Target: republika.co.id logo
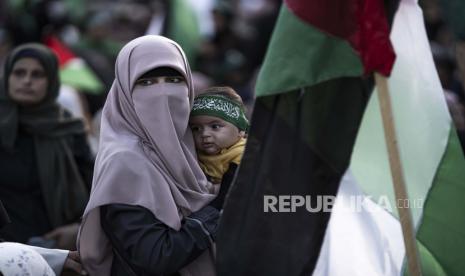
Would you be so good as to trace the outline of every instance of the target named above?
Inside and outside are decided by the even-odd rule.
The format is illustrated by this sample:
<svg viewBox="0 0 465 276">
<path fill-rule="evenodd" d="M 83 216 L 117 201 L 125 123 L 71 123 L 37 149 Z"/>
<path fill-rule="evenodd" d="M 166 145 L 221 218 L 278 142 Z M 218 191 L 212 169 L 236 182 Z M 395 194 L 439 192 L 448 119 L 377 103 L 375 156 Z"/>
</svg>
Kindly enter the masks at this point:
<svg viewBox="0 0 465 276">
<path fill-rule="evenodd" d="M 424 199 L 402 199 L 391 201 L 388 196 L 380 196 L 375 200 L 372 196 L 364 195 L 350 195 L 343 199 L 344 196 L 337 197 L 330 195 L 307 196 L 295 195 L 264 195 L 263 208 L 263 212 L 282 213 L 293 213 L 304 209 L 308 212 L 312 213 L 321 212 L 330 212 L 338 204 L 343 204 L 344 210 L 354 212 L 360 212 L 363 210 L 371 212 L 380 211 L 381 209 L 377 208 L 373 208 L 373 206 L 378 206 L 392 213 L 397 208 L 423 208 Z M 368 201 L 372 201 L 377 204 L 366 204 Z"/>
</svg>

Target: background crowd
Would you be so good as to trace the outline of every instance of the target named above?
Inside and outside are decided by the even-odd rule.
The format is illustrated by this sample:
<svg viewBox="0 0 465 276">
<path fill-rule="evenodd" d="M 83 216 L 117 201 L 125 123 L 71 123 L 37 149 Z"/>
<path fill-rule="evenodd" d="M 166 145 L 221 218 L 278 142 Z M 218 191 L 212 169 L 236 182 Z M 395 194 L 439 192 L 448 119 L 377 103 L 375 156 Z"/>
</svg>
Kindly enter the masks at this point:
<svg viewBox="0 0 465 276">
<path fill-rule="evenodd" d="M 281 4 L 280 0 L 94 0 L 7 0 L 0 3 L 0 76 L 4 75 L 4 64 L 7 56 L 13 48 L 28 42 L 38 42 L 46 45 L 54 50 L 59 59 L 61 84 L 57 101 L 74 117 L 82 119 L 93 157 L 97 152 L 101 109 L 114 79 L 114 66 L 117 54 L 126 43 L 135 38 L 147 34 L 157 34 L 166 36 L 178 42 L 185 51 L 193 72 L 194 91 L 198 92 L 215 85 L 230 86 L 240 94 L 250 113 L 253 102 L 254 83 L 266 50 Z M 423 7 L 426 27 L 434 59 L 449 108 L 463 146 L 465 142 L 465 36 L 461 37 L 454 30 L 455 25 L 449 19 L 441 0 L 421 0 L 419 4 Z"/>
<path fill-rule="evenodd" d="M 116 56 L 123 45 L 132 39 L 147 34 L 158 34 L 166 36 L 178 42 L 185 50 L 194 73 L 194 84 L 197 92 L 213 85 L 228 85 L 235 89 L 249 106 L 253 99 L 253 83 L 266 50 L 280 6 L 280 0 L 232 1 L 203 0 L 199 1 L 180 0 L 168 1 L 161 0 L 115 1 L 77 1 L 73 0 L 53 1 L 47 0 L 29 1 L 2 1 L 0 9 L 0 63 L 13 47 L 26 42 L 40 42 L 52 47 L 59 54 L 62 83 L 59 102 L 66 106 L 73 114 L 86 120 L 92 148 L 96 152 L 98 127 L 91 123 L 93 118 L 97 120 L 106 95 L 114 78 L 114 67 Z M 67 74 L 70 68 L 81 71 L 72 75 Z M 70 55 L 73 59 L 69 64 Z"/>
<path fill-rule="evenodd" d="M 84 1 L 74 0 L 10 0 L 0 2 L 0 64 L 8 52 L 13 47 L 26 42 L 40 42 L 48 44 L 61 53 L 60 60 L 63 87 L 60 92 L 59 100 L 75 115 L 86 119 L 92 148 L 96 153 L 97 145 L 98 125 L 92 124 L 92 118 L 98 119 L 100 110 L 114 77 L 114 63 L 118 52 L 124 44 L 136 37 L 146 34 L 161 34 L 177 41 L 185 50 L 194 73 L 195 89 L 199 91 L 213 85 L 227 85 L 239 92 L 249 108 L 253 100 L 254 81 L 263 58 L 279 11 L 281 0 L 172 0 L 138 0 L 134 1 L 122 0 L 113 1 L 103 0 Z M 424 10 L 425 22 L 437 68 L 451 112 L 462 140 L 465 139 L 465 117 L 464 66 L 464 58 L 458 59 L 456 52 L 457 38 L 454 34 L 447 13 L 442 10 L 442 0 L 419 0 Z M 72 66 L 90 70 L 90 74 L 66 75 L 66 62 L 70 52 L 78 60 Z"/>
</svg>

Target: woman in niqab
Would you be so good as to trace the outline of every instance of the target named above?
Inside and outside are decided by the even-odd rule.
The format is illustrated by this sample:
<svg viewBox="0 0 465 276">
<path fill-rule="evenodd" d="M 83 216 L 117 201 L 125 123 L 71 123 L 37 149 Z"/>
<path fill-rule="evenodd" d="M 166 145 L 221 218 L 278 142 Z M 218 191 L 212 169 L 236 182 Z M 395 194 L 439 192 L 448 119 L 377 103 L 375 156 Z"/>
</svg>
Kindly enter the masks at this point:
<svg viewBox="0 0 465 276">
<path fill-rule="evenodd" d="M 115 77 L 102 113 L 100 147 L 96 162 L 91 197 L 83 217 L 78 246 L 85 269 L 93 275 L 214 275 L 213 244 L 218 224 L 218 203 L 213 186 L 206 179 L 197 162 L 192 134 L 188 126 L 188 119 L 193 99 L 192 78 L 188 63 L 180 46 L 173 41 L 161 36 L 144 36 L 129 42 L 120 52 L 117 59 Z"/>
</svg>

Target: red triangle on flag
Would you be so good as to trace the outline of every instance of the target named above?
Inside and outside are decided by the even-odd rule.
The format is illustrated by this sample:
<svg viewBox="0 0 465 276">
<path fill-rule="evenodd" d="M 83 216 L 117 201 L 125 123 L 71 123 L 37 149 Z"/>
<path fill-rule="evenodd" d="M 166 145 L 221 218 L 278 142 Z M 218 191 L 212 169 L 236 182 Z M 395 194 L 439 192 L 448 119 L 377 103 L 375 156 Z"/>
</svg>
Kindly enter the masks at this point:
<svg viewBox="0 0 465 276">
<path fill-rule="evenodd" d="M 61 67 L 72 59 L 76 58 L 76 55 L 64 44 L 56 37 L 54 36 L 47 36 L 44 40 L 45 45 L 49 47 L 58 57 L 59 62 L 59 66 Z"/>
</svg>

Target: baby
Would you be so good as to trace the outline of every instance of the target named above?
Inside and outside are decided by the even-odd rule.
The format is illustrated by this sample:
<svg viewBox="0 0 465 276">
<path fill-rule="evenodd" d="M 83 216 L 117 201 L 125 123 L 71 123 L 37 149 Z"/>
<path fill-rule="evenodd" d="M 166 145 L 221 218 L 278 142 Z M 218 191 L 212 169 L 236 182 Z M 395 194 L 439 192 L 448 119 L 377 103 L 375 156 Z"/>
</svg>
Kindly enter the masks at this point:
<svg viewBox="0 0 465 276">
<path fill-rule="evenodd" d="M 241 98 L 231 87 L 213 87 L 206 90 L 195 98 L 193 107 L 190 116 L 189 124 L 192 130 L 197 151 L 200 165 L 202 169 L 212 183 L 217 184 L 221 183 L 224 175 L 227 174 L 233 176 L 236 169 L 240 163 L 245 146 L 246 140 L 245 136 L 249 125 L 248 121 L 245 115 L 245 109 Z"/>
</svg>

